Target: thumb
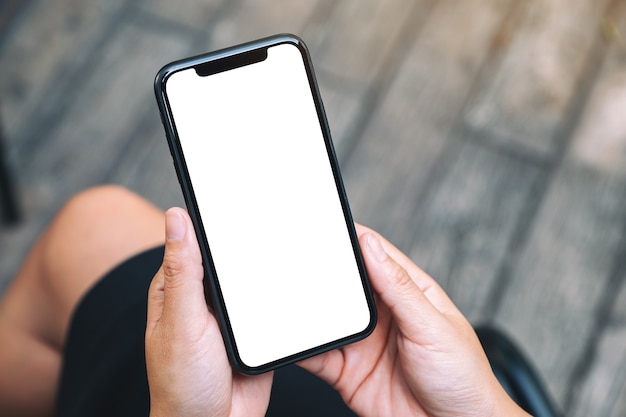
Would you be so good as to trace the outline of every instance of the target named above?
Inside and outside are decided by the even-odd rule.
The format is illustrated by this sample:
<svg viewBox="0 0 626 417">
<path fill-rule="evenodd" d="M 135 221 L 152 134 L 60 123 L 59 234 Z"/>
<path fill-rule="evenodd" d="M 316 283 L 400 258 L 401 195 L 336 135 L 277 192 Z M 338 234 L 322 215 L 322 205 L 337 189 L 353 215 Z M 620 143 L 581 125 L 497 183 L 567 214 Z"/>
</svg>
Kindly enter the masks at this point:
<svg viewBox="0 0 626 417">
<path fill-rule="evenodd" d="M 175 323 L 185 322 L 187 317 L 200 317 L 208 312 L 204 295 L 203 280 L 204 274 L 200 252 L 193 227 L 187 212 L 180 208 L 172 208 L 166 212 L 166 240 L 164 258 L 161 268 L 157 274 L 161 275 L 162 289 L 162 311 L 160 319 Z"/>
<path fill-rule="evenodd" d="M 433 329 L 437 329 L 442 323 L 443 317 L 418 286 L 407 271 L 386 253 L 379 239 L 372 233 L 365 233 L 361 238 L 361 246 L 365 249 L 363 253 L 369 277 L 374 288 L 385 305 L 389 308 L 400 331 L 406 338 L 415 342 L 422 336 L 430 334 Z"/>
</svg>

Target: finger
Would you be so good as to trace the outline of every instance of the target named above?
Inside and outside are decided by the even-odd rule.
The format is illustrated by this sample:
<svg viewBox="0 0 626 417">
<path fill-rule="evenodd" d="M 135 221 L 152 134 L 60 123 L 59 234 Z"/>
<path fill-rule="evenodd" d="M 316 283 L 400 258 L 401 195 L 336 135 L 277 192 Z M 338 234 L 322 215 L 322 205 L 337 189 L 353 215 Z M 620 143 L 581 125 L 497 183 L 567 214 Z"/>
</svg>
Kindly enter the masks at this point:
<svg viewBox="0 0 626 417">
<path fill-rule="evenodd" d="M 147 314 L 147 332 L 150 333 L 158 323 L 161 317 L 163 308 L 163 300 L 164 296 L 163 287 L 164 286 L 163 271 L 161 267 L 153 278 L 148 291 Z"/>
<path fill-rule="evenodd" d="M 437 282 L 420 268 L 409 258 L 402 252 L 375 231 L 363 225 L 356 224 L 357 234 L 361 237 L 367 234 L 373 234 L 378 240 L 387 254 L 406 271 L 415 283 L 437 309 L 443 313 L 460 314 L 457 308 Z"/>
<path fill-rule="evenodd" d="M 360 237 L 368 233 L 374 234 L 375 236 L 383 247 L 386 253 L 405 269 L 422 290 L 424 290 L 432 285 L 437 285 L 433 279 L 410 260 L 406 255 L 385 239 L 385 238 L 375 231 L 365 226 L 356 223 L 357 234 Z"/>
<path fill-rule="evenodd" d="M 163 263 L 161 269 L 163 277 L 163 317 L 168 317 L 176 321 L 202 314 L 207 312 L 206 302 L 204 297 L 202 260 L 192 224 L 186 211 L 179 208 L 174 208 L 166 211 L 166 242 Z"/>
<path fill-rule="evenodd" d="M 388 306 L 400 331 L 406 338 L 415 342 L 422 342 L 416 339 L 421 335 L 432 334 L 431 330 L 441 328 L 445 322 L 441 313 L 430 301 L 404 268 L 399 264 L 386 252 L 378 238 L 372 233 L 366 233 L 361 238 L 365 262 L 371 283 L 383 302 Z"/>
<path fill-rule="evenodd" d="M 297 365 L 317 376 L 329 384 L 334 387 L 340 378 L 345 364 L 345 359 L 341 350 L 336 349 L 304 360 L 297 363 Z"/>
</svg>

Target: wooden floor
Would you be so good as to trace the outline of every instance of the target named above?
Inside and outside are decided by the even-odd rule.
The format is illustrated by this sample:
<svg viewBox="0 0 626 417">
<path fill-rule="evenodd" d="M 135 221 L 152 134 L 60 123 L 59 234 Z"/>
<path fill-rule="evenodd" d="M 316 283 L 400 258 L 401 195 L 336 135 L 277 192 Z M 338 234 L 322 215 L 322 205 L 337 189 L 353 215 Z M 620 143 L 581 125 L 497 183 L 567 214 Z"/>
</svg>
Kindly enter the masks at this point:
<svg viewBox="0 0 626 417">
<path fill-rule="evenodd" d="M 0 46 L 0 110 L 10 165 L 19 184 L 25 219 L 16 227 L 0 229 L 0 291 L 6 288 L 27 250 L 65 199 L 87 187 L 104 183 L 123 183 L 163 207 L 182 203 L 153 96 L 151 83 L 159 67 L 172 60 L 280 32 L 300 34 L 311 50 L 355 219 L 381 231 L 438 280 L 473 323 L 492 322 L 509 332 L 532 359 L 567 416 L 626 417 L 626 45 L 626 0 L 313 0 L 190 0 L 182 3 L 165 0 L 8 0 Z"/>
</svg>

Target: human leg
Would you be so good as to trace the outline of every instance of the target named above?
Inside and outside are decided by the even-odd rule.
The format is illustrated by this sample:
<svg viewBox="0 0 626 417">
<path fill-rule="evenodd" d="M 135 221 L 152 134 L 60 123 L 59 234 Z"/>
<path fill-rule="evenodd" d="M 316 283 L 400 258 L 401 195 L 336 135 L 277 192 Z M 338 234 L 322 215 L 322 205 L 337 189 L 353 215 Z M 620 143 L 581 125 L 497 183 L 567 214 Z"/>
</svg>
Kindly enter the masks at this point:
<svg viewBox="0 0 626 417">
<path fill-rule="evenodd" d="M 87 292 L 81 299 L 74 311 L 66 338 L 55 406 L 55 416 L 60 417 L 104 416 L 133 417 L 148 414 L 150 402 L 145 359 L 145 338 L 148 289 L 163 260 L 164 246 L 158 246 L 128 259 L 110 271 L 92 287 Z"/>
<path fill-rule="evenodd" d="M 164 243 L 163 213 L 143 199 L 120 187 L 106 186 L 89 190 L 79 194 L 67 203 L 35 245 L 0 303 L 0 372 L 0 414 L 17 415 L 44 415 L 52 413 L 62 349 L 72 311 L 85 292 L 105 273 L 123 260 L 149 248 Z"/>
</svg>

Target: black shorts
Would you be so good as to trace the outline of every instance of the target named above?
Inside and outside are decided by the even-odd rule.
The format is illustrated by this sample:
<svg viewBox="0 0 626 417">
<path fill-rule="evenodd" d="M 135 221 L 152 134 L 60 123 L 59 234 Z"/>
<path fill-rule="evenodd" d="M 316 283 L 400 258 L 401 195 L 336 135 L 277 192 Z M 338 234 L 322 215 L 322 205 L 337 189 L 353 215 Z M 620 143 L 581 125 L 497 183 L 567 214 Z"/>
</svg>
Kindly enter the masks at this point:
<svg viewBox="0 0 626 417">
<path fill-rule="evenodd" d="M 163 246 L 145 252 L 126 261 L 110 272 L 88 291 L 77 307 L 72 317 L 64 354 L 55 414 L 60 417 L 79 416 L 105 416 L 130 417 L 145 416 L 149 415 L 149 393 L 146 373 L 144 341 L 147 307 L 147 293 L 152 278 L 160 266 L 163 256 Z M 275 371 L 268 416 L 354 416 L 334 390 L 321 380 L 293 364 Z"/>
</svg>

